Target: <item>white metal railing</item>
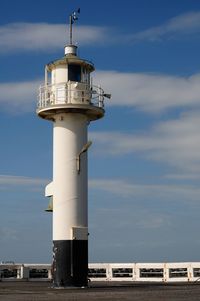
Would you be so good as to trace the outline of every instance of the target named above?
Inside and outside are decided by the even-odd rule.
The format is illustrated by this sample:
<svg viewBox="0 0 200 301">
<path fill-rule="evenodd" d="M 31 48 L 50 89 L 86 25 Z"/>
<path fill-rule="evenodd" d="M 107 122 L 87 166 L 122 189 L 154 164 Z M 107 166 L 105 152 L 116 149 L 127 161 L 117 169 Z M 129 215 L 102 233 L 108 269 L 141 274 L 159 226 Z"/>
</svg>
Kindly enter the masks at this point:
<svg viewBox="0 0 200 301">
<path fill-rule="evenodd" d="M 39 89 L 38 102 L 37 107 L 40 109 L 56 105 L 73 104 L 84 104 L 91 105 L 102 108 L 104 107 L 104 93 L 103 89 L 99 86 L 94 86 L 90 87 L 90 85 L 84 83 L 70 82 L 61 83 L 52 85 L 41 85 Z"/>
<path fill-rule="evenodd" d="M 200 262 L 191 262 L 187 263 L 120 263 L 93 263 L 89 264 L 88 273 L 88 278 L 92 281 L 123 281 L 146 282 L 195 282 L 200 281 Z M 51 266 L 50 264 L 16 264 L 0 264 L 0 280 L 4 281 L 9 280 L 26 280 L 35 281 L 33 280 L 42 281 L 49 281 L 52 279 Z"/>
</svg>

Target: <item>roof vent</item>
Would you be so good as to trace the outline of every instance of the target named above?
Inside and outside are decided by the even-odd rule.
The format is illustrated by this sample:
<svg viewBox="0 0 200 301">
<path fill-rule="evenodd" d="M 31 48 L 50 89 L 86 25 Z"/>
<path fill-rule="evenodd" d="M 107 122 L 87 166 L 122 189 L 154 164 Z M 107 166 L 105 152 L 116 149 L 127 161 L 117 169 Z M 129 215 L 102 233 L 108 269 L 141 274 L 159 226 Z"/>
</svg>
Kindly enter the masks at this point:
<svg viewBox="0 0 200 301">
<path fill-rule="evenodd" d="M 73 45 L 68 45 L 66 46 L 65 47 L 65 54 L 66 56 L 72 54 L 70 55 L 75 55 L 76 57 L 77 53 L 77 46 Z"/>
</svg>

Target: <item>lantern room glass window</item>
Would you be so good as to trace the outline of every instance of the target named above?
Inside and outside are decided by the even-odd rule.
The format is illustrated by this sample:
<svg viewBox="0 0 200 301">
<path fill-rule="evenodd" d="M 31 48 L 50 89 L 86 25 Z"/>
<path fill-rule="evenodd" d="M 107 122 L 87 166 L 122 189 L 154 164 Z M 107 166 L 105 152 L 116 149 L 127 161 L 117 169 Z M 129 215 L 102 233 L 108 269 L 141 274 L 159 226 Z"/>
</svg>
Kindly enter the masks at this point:
<svg viewBox="0 0 200 301">
<path fill-rule="evenodd" d="M 86 68 L 83 68 L 82 71 L 82 82 L 88 84 L 90 83 L 90 74 Z"/>
<path fill-rule="evenodd" d="M 73 64 L 69 64 L 68 67 L 68 80 L 70 81 L 81 82 L 81 66 L 79 65 Z"/>
</svg>

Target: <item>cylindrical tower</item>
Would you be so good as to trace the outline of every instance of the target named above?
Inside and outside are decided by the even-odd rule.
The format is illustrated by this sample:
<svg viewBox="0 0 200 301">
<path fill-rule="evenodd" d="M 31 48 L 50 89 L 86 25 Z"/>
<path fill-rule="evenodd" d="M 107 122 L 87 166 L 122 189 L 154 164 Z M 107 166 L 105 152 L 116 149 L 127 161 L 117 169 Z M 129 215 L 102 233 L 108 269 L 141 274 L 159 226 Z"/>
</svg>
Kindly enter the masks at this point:
<svg viewBox="0 0 200 301">
<path fill-rule="evenodd" d="M 37 111 L 38 116 L 53 122 L 53 181 L 46 188 L 45 195 L 52 198 L 53 202 L 53 281 L 54 287 L 87 286 L 88 260 L 88 212 L 87 205 L 88 199 L 87 154 L 87 150 L 91 143 L 87 138 L 87 127 L 90 121 L 94 121 L 104 116 L 104 92 L 99 86 L 95 87 L 91 85 L 90 73 L 95 69 L 92 63 L 77 56 L 77 47 L 71 44 L 65 47 L 65 57 L 47 64 L 45 68 L 45 81 L 44 85 L 40 87 Z"/>
</svg>

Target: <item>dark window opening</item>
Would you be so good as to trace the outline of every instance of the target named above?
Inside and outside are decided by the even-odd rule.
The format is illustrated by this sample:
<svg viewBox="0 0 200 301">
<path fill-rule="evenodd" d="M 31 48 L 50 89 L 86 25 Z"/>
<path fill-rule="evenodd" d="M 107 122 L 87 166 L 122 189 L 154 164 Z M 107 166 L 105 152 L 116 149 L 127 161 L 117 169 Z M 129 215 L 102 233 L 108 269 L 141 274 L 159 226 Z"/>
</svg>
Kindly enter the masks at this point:
<svg viewBox="0 0 200 301">
<path fill-rule="evenodd" d="M 106 278 L 106 269 L 102 268 L 89 268 L 88 271 L 88 277 L 91 278 Z"/>
<path fill-rule="evenodd" d="M 193 271 L 193 276 L 196 277 L 200 277 L 200 268 L 194 268 Z"/>
<path fill-rule="evenodd" d="M 30 269 L 29 276 L 31 278 L 48 278 L 48 270 L 46 269 Z"/>
<path fill-rule="evenodd" d="M 125 278 L 131 278 L 133 274 L 133 272 L 132 268 L 113 268 L 112 271 L 113 278 L 118 278 L 116 277 Z"/>
<path fill-rule="evenodd" d="M 140 277 L 143 278 L 159 278 L 157 277 L 162 278 L 163 276 L 163 269 L 161 268 L 151 268 L 149 269 L 144 268 L 140 269 Z"/>
<path fill-rule="evenodd" d="M 90 75 L 89 71 L 85 68 L 83 68 L 82 71 L 82 82 L 85 83 L 89 84 L 90 82 Z"/>
<path fill-rule="evenodd" d="M 17 278 L 17 269 L 2 269 L 4 270 L 0 270 L 0 278 Z"/>
<path fill-rule="evenodd" d="M 188 276 L 187 269 L 188 268 L 172 268 L 170 269 L 169 270 L 169 276 L 170 278 L 181 277 L 186 277 Z"/>
<path fill-rule="evenodd" d="M 68 80 L 77 82 L 81 82 L 81 66 L 79 65 L 73 64 L 69 64 L 68 67 Z"/>
</svg>

